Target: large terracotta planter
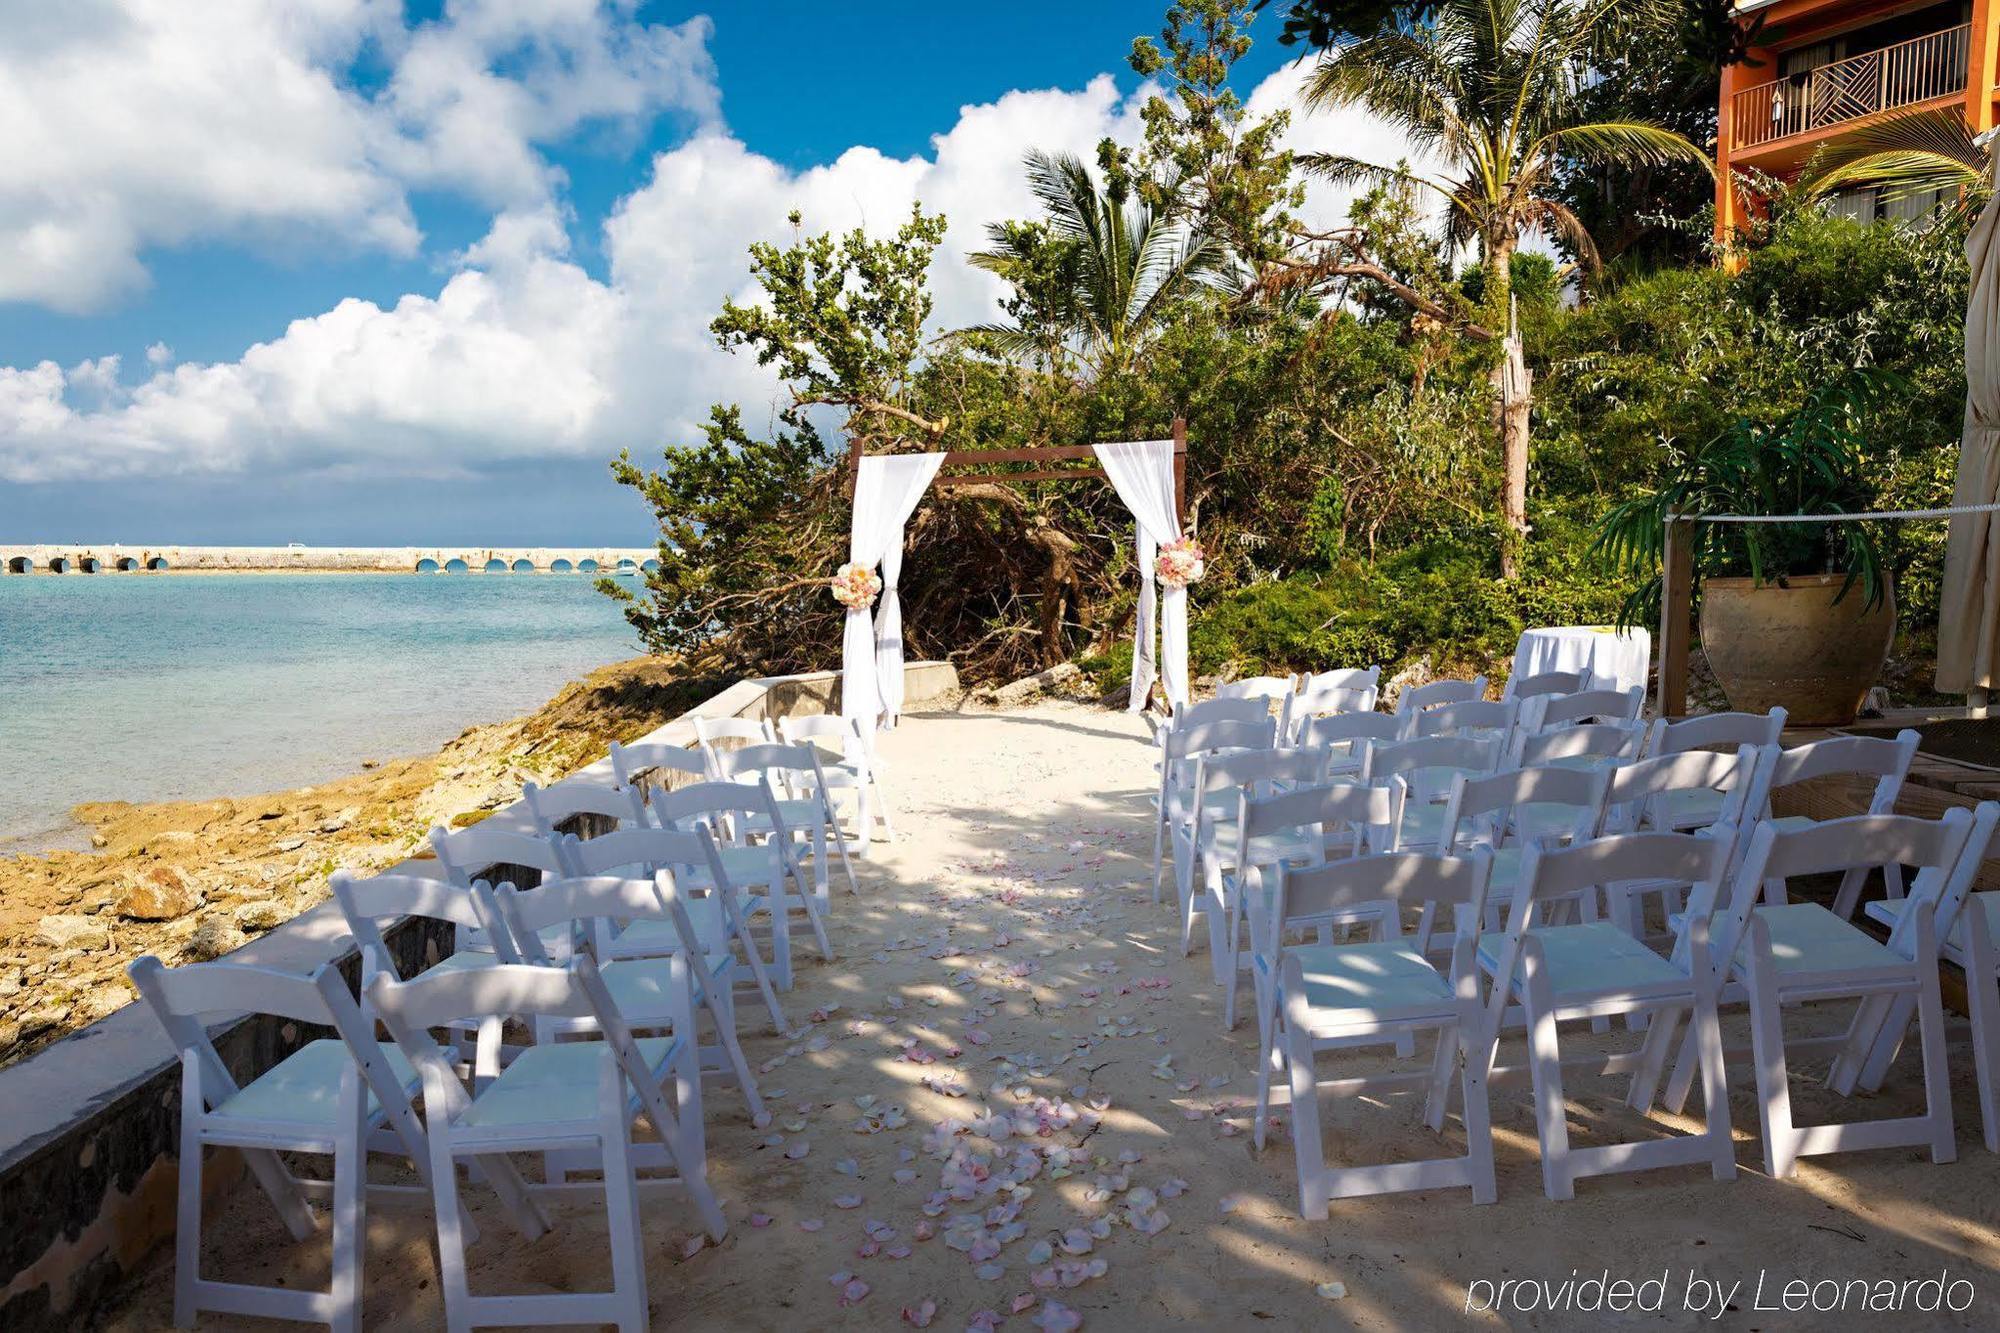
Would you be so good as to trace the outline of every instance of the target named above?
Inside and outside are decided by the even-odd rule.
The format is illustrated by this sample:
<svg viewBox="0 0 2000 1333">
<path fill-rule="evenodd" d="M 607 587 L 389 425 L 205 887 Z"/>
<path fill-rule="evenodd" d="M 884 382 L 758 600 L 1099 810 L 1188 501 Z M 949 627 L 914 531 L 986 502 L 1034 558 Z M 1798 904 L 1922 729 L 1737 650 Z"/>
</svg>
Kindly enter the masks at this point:
<svg viewBox="0 0 2000 1333">
<path fill-rule="evenodd" d="M 1895 631 L 1894 589 L 1885 585 L 1883 599 L 1870 609 L 1858 584 L 1836 603 L 1844 577 L 1839 575 L 1789 576 L 1782 586 L 1741 578 L 1705 578 L 1700 623 L 1702 647 L 1716 680 L 1736 710 L 1759 712 L 1782 705 L 1795 725 L 1843 725 L 1854 720 L 1870 688 L 1878 683 Z"/>
</svg>

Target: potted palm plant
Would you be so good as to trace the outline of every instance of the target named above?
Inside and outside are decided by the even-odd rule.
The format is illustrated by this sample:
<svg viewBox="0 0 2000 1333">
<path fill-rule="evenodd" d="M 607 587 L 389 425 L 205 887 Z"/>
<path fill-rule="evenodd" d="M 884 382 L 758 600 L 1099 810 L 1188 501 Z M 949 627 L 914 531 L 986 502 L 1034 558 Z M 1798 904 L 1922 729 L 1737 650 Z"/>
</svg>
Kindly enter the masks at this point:
<svg viewBox="0 0 2000 1333">
<path fill-rule="evenodd" d="M 1884 665 L 1895 631 L 1894 591 L 1874 535 L 1863 521 L 1797 523 L 1697 522 L 1691 528 L 1702 650 L 1718 683 L 1734 708 L 1759 712 L 1781 704 L 1800 725 L 1839 725 L 1852 721 Z M 1814 390 L 1797 410 L 1771 423 L 1740 419 L 1709 442 L 1671 463 L 1660 489 L 1613 506 L 1600 525 L 1594 549 L 1614 566 L 1642 581 L 1621 609 L 1620 624 L 1658 623 L 1666 526 L 1672 516 L 1840 515 L 1866 511 L 1877 491 L 1866 466 L 1862 421 L 1875 402 L 1896 383 L 1887 373 L 1859 371 Z"/>
</svg>

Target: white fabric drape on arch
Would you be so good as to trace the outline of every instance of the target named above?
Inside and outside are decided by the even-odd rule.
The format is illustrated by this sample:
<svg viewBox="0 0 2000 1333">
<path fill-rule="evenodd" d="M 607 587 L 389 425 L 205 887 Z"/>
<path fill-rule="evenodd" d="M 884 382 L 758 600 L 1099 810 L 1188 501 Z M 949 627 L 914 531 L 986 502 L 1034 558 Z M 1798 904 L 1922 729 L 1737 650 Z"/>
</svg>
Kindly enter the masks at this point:
<svg viewBox="0 0 2000 1333">
<path fill-rule="evenodd" d="M 848 609 L 843 636 L 841 708 L 842 716 L 862 722 L 866 734 L 894 717 L 903 702 L 903 662 L 900 602 L 897 590 L 906 522 L 943 462 L 942 452 L 862 457 L 856 471 L 849 561 L 870 568 L 881 567 L 884 588 L 875 612 L 866 607 Z"/>
<path fill-rule="evenodd" d="M 1130 711 L 1143 711 L 1156 675 L 1162 678 L 1169 702 L 1177 707 L 1188 702 L 1186 588 L 1167 587 L 1164 597 L 1159 656 L 1155 658 L 1154 633 L 1157 547 L 1181 537 L 1173 471 L 1174 443 L 1172 439 L 1096 444 L 1092 447 L 1119 497 L 1133 513 L 1138 527 L 1136 543 L 1141 585 L 1135 629 L 1135 648 L 1131 680 Z"/>
</svg>

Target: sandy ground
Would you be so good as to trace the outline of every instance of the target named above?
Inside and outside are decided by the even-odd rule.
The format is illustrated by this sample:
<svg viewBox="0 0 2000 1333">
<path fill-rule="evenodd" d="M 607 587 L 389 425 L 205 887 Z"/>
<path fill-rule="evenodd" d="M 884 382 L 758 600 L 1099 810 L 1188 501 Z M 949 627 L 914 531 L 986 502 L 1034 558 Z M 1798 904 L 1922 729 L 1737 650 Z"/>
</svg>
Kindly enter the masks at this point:
<svg viewBox="0 0 2000 1333">
<path fill-rule="evenodd" d="M 935 1301 L 931 1327 L 964 1329 L 985 1311 L 1006 1328 L 1069 1327 L 1054 1301 L 1094 1328 L 1350 1325 L 1368 1328 L 1690 1326 L 1689 1277 L 1742 1285 L 1715 1328 L 1994 1327 L 2000 1298 L 2000 1160 L 1982 1150 L 1967 1048 L 1953 1049 L 1961 1160 L 1942 1167 L 1902 1149 L 1809 1160 L 1786 1182 L 1763 1176 L 1747 1062 L 1731 1066 L 1740 1174 L 1727 1184 L 1694 1167 L 1585 1181 L 1566 1204 L 1543 1197 L 1527 1087 L 1501 1089 L 1495 1099 L 1500 1202 L 1480 1208 L 1461 1190 L 1335 1203 L 1329 1221 L 1300 1221 L 1290 1142 L 1281 1130 L 1261 1155 L 1250 1146 L 1254 1024 L 1225 1035 L 1205 956 L 1181 959 L 1171 910 L 1149 900 L 1148 754 L 1136 718 L 1047 704 L 1029 711 L 913 718 L 884 742 L 900 837 L 863 865 L 860 898 L 835 885 L 836 962 L 805 965 L 785 1007 L 799 1032 L 789 1040 L 743 1025 L 777 1122 L 759 1130 L 727 1088 L 708 1095 L 710 1170 L 733 1227 L 725 1243 L 690 1252 L 691 1214 L 672 1194 L 647 1203 L 650 1299 L 657 1327 L 766 1329 L 891 1327 Z M 609 1282 L 601 1210 L 565 1205 L 557 1231 L 530 1246 L 477 1188 L 470 1190 L 485 1237 L 474 1250 L 475 1290 L 585 1290 Z M 442 1327 L 426 1211 L 377 1208 L 371 1215 L 366 1316 L 374 1327 Z M 205 1272 L 263 1282 L 322 1283 L 325 1245 L 291 1246 L 261 1195 L 247 1188 L 210 1209 Z M 1756 1309 L 1759 1274 L 1767 1307 L 1789 1280 L 1915 1280 L 1946 1272 L 1976 1292 L 1965 1313 L 1827 1313 Z M 1469 1283 L 1571 1276 L 1658 1281 L 1664 1313 L 1466 1313 Z M 1327 1148 L 1333 1160 L 1357 1162 L 1461 1150 L 1454 1119 L 1442 1150 L 1406 1099 L 1326 1102 Z M 1571 1130 L 1579 1144 L 1689 1127 L 1642 1121 L 1618 1107 L 1619 1083 L 1581 1077 L 1570 1083 Z M 1008 1174 L 1025 1148 L 1040 1158 L 1024 1189 L 935 1202 L 954 1145 Z M 160 1252 L 111 1326 L 157 1328 L 171 1317 L 171 1260 Z M 1907 1056 L 1868 1113 L 1914 1103 L 1915 1072 Z M 996 1208 L 979 1233 L 1000 1246 L 975 1260 L 953 1217 Z M 1801 1119 L 1837 1118 L 1840 1102 L 1795 1078 Z M 991 1111 L 1028 1128 L 1001 1144 L 961 1129 Z M 1037 1286 L 1061 1260 L 1075 1287 Z"/>
</svg>

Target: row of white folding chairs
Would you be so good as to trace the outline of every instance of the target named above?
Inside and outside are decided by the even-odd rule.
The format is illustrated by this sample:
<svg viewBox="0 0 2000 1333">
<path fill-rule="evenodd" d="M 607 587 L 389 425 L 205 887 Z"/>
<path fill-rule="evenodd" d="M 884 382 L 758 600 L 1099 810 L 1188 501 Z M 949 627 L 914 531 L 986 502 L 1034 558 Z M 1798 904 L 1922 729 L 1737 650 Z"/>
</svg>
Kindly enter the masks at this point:
<svg viewBox="0 0 2000 1333">
<path fill-rule="evenodd" d="M 780 988 L 789 989 L 793 981 L 792 936 L 809 931 L 824 958 L 833 957 L 826 922 L 830 909 L 826 847 L 839 841 L 820 797 L 788 801 L 776 795 L 769 771 L 747 766 L 763 756 L 745 753 L 744 765 L 732 779 L 700 781 L 671 789 L 577 777 L 543 788 L 529 782 L 523 789 L 528 826 L 504 826 L 491 819 L 459 831 L 433 829 L 430 844 L 453 881 L 464 885 L 488 865 L 533 868 L 545 875 L 583 873 L 560 857 L 561 833 L 583 817 L 619 831 L 650 828 L 684 832 L 705 826 L 717 839 L 716 860 L 746 897 L 750 916 L 769 920 L 772 967 Z M 679 747 L 659 747 L 668 754 L 639 756 L 614 744 L 614 764 L 657 761 L 633 772 L 650 771 L 691 753 Z M 700 859 L 682 868 L 684 888 L 704 892 L 714 885 L 709 862 Z M 770 746 L 788 751 L 783 763 L 810 763 L 811 753 Z M 483 947 L 476 931 L 460 931 L 460 947 Z M 810 880 L 802 853 L 811 852 Z"/>
<path fill-rule="evenodd" d="M 1788 1175 L 1800 1155 L 1895 1146 L 1927 1147 L 1937 1162 L 1955 1155 L 1937 968 L 1938 938 L 1961 938 L 1983 969 L 1968 976 L 1983 992 L 1973 1049 L 1989 1146 L 1996 1146 L 1994 958 L 1984 902 L 1964 911 L 2000 812 L 1992 803 L 1930 821 L 1881 813 L 1788 829 L 1761 819 L 1741 838 L 1731 822 L 1697 834 L 1631 830 L 1570 843 L 1526 845 L 1504 935 L 1485 930 L 1496 852 L 1485 845 L 1457 855 L 1393 852 L 1303 866 L 1271 865 L 1272 891 L 1250 891 L 1260 1032 L 1258 1141 L 1274 1072 L 1289 1084 L 1303 1212 L 1324 1217 L 1329 1198 L 1400 1189 L 1469 1185 L 1480 1202 L 1495 1197 L 1486 1088 L 1493 1079 L 1525 1076 L 1532 1082 L 1547 1194 L 1567 1199 L 1580 1176 L 1706 1162 L 1720 1179 L 1734 1173 L 1718 1005 L 1739 1000 L 1749 1005 L 1765 1164 L 1771 1175 Z M 1459 1079 L 1469 1148 L 1462 1158 L 1327 1170 L 1320 1147 L 1317 1096 L 1423 1089 L 1430 1127 L 1441 1130 L 1452 1075 Z M 1640 1112 L 1652 1108 L 1683 1018 L 1692 1021 L 1666 1094 L 1667 1108 L 1679 1112 L 1698 1069 L 1704 1088 L 1705 1129 L 1683 1138 L 1571 1148 L 1561 1074 L 1567 1064 L 1632 1075 L 1627 1104 Z M 1926 1107 L 1920 1115 L 1801 1127 L 1791 1114 L 1786 1047 L 1835 1054 L 1834 1089 L 1879 1085 L 1914 1016 L 1920 1028 Z M 1787 901 L 1788 880 L 1833 873 L 1850 876 L 1889 863 L 1917 871 L 1886 945 L 1816 903 Z M 1693 886 L 1670 953 L 1655 953 L 1610 921 L 1559 921 L 1548 907 L 1622 886 L 1664 881 Z M 1429 1071 L 1322 1082 L 1313 1068 L 1316 1050 L 1408 1038 L 1427 1029 L 1439 1035 Z M 1286 946 L 1288 934 L 1386 913 L 1451 919 L 1450 963 L 1436 967 L 1427 939 L 1390 936 L 1357 944 Z M 1641 1047 L 1627 1054 L 1562 1059 L 1558 1021 L 1647 1015 Z M 1780 1018 L 1784 1006 L 1836 998 L 1856 999 L 1856 1018 L 1838 1037 L 1787 1041 Z M 1307 789 L 1248 800 L 1241 815 L 1245 840 L 1308 820 L 1319 793 Z M 1530 1057 L 1525 1068 L 1496 1070 L 1495 1052 L 1504 1028 L 1523 1027 Z"/>
<path fill-rule="evenodd" d="M 411 1162 L 432 1195 L 448 1324 L 604 1322 L 629 1330 L 646 1327 L 645 1276 L 636 1203 L 639 1167 L 664 1167 L 671 1174 L 652 1180 L 688 1193 L 708 1234 L 720 1242 L 727 1227 L 707 1179 L 693 974 L 704 952 L 690 947 L 664 958 L 644 993 L 625 985 L 581 952 L 563 966 L 499 960 L 486 967 L 438 967 L 408 982 L 397 981 L 370 921 L 365 1004 L 357 1004 L 337 970 L 325 964 L 309 978 L 223 961 L 168 970 L 150 956 L 133 963 L 130 976 L 181 1057 L 182 1083 L 174 1322 L 189 1327 L 200 1310 L 325 1323 L 338 1330 L 360 1328 L 368 1199 L 413 1192 L 367 1182 L 368 1155 L 380 1151 Z M 613 1289 L 606 1294 L 473 1296 L 468 1285 L 464 1249 L 478 1235 L 459 1203 L 457 1169 L 463 1161 L 494 1189 L 516 1227 L 531 1240 L 551 1225 L 539 1198 L 601 1187 L 569 1185 L 572 1171 L 601 1172 L 613 1253 Z M 203 1278 L 200 1271 L 203 1156 L 208 1147 L 238 1149 L 296 1241 L 317 1231 L 307 1199 L 328 1196 L 332 1212 L 330 1289 L 314 1292 Z M 601 878 L 548 884 L 528 894 L 535 905 L 594 920 L 668 919 L 689 930 L 669 882 Z M 310 1041 L 247 1085 L 238 1086 L 209 1036 L 210 1019 L 246 1011 L 333 1030 L 334 1037 Z M 458 1060 L 436 1044 L 429 1032 L 468 1025 L 491 1030 L 525 1018 L 545 1038 L 466 1090 Z M 448 920 L 463 901 L 483 902 L 483 925 L 497 941 L 505 931 L 482 884 L 473 894 L 427 880 Z M 332 1181 L 301 1180 L 280 1153 L 331 1156 Z M 542 1152 L 549 1170 L 542 1184 L 529 1186 L 507 1155 Z M 390 905 L 356 881 L 341 884 L 343 908 Z M 634 1145 L 633 1125 L 642 1118 L 655 1142 Z M 389 1028 L 394 1044 L 375 1038 L 377 1017 Z M 635 1040 L 634 1026 L 660 1035 Z M 583 1033 L 596 1041 L 552 1040 Z"/>
<path fill-rule="evenodd" d="M 778 743 L 811 748 L 820 760 L 820 769 L 809 781 L 801 769 L 786 775 L 786 795 L 803 796 L 812 791 L 823 792 L 831 803 L 844 791 L 852 805 L 852 831 L 842 846 L 865 858 L 878 824 L 885 841 L 894 841 L 893 817 L 880 780 L 881 761 L 868 734 L 858 721 L 831 713 L 767 719 L 694 718 L 698 744 L 709 777 L 730 781 L 743 771 L 743 761 L 729 748 L 732 743 L 750 748 Z"/>
<path fill-rule="evenodd" d="M 1196 915 L 1206 915 L 1216 980 L 1230 988 L 1224 1018 L 1233 1027 L 1243 908 L 1238 887 L 1248 868 L 1277 860 L 1321 860 L 1338 851 L 1460 851 L 1478 843 L 1494 848 L 1502 866 L 1489 906 L 1494 929 L 1526 843 L 1571 843 L 1614 830 L 1682 831 L 1769 814 L 1772 791 L 1836 774 L 1876 778 L 1871 811 L 1892 811 L 1917 739 L 1835 738 L 1781 751 L 1776 745 L 1739 746 L 1735 754 L 1689 749 L 1633 760 L 1633 735 L 1616 727 L 1574 727 L 1534 737 L 1509 767 L 1501 767 L 1499 742 L 1453 736 L 1368 746 L 1356 791 L 1326 793 L 1327 809 L 1350 811 L 1305 844 L 1296 836 L 1247 837 L 1237 822 L 1239 803 L 1277 790 L 1340 781 L 1334 756 L 1326 749 L 1230 749 L 1197 755 L 1184 815 L 1170 825 L 1181 912 L 1183 954 L 1190 952 Z M 1658 896 L 1663 920 L 1679 903 L 1679 886 L 1667 881 L 1608 892 L 1603 910 L 1635 939 L 1642 939 L 1647 899 Z M 1857 871 L 1842 886 L 1835 907 L 1842 920 L 1852 917 L 1863 879 Z M 1363 821 L 1371 787 L 1394 789 L 1387 810 Z M 1892 900 L 1901 896 L 1901 869 L 1883 866 Z M 1595 895 L 1577 905 L 1593 920 L 1600 906 Z M 1777 821 L 1788 831 L 1813 822 L 1797 816 Z"/>
</svg>

